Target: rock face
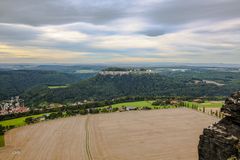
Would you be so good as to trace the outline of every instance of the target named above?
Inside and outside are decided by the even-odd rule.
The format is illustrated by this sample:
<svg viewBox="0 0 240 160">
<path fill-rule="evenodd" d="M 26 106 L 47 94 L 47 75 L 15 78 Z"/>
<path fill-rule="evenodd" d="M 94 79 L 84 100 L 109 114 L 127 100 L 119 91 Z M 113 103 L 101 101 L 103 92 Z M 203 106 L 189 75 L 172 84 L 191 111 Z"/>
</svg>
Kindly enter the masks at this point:
<svg viewBox="0 0 240 160">
<path fill-rule="evenodd" d="M 225 104 L 220 110 L 224 113 L 225 117 L 217 123 L 210 126 L 208 128 L 204 129 L 203 133 L 200 137 L 199 145 L 198 146 L 199 160 L 240 160 L 240 92 L 236 92 L 226 99 Z"/>
</svg>

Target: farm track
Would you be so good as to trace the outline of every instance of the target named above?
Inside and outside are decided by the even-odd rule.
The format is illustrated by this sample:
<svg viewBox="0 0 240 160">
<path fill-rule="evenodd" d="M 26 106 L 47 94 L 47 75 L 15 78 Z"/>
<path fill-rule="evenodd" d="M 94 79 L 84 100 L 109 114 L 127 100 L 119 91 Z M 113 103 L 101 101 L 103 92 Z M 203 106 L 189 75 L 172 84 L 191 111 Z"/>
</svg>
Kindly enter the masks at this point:
<svg viewBox="0 0 240 160">
<path fill-rule="evenodd" d="M 89 115 L 87 115 L 87 118 L 85 124 L 85 128 L 86 136 L 85 134 L 86 138 L 86 143 L 85 141 L 86 145 L 86 151 L 88 159 L 89 160 L 93 160 L 90 148 L 90 142 L 89 127 Z"/>
</svg>

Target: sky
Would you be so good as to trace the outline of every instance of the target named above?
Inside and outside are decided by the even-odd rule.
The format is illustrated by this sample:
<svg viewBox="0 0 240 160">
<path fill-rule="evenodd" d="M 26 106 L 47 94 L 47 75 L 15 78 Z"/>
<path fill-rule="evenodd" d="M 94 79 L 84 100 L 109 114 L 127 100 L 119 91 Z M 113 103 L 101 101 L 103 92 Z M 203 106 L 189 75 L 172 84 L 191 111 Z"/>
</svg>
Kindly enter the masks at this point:
<svg viewBox="0 0 240 160">
<path fill-rule="evenodd" d="M 91 63 L 155 63 L 165 62 L 188 63 L 219 63 L 240 64 L 240 0 L 86 0 L 43 0 L 39 1 L 35 0 L 0 0 L 0 63 L 80 63 L 84 64 Z"/>
</svg>

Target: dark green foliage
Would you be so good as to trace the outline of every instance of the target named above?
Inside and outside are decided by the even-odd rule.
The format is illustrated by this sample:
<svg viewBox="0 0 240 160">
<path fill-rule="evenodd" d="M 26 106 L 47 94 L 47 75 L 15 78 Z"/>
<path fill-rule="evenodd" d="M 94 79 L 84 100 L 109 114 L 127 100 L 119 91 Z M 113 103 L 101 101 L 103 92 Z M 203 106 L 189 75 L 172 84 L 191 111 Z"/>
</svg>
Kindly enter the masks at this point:
<svg viewBox="0 0 240 160">
<path fill-rule="evenodd" d="M 10 126 L 4 126 L 5 128 L 5 130 L 9 130 L 15 128 L 17 126 L 13 125 L 8 125 Z"/>
<path fill-rule="evenodd" d="M 58 112 L 56 113 L 52 113 L 46 118 L 49 119 L 54 119 L 63 117 L 63 113 L 62 112 Z M 72 115 L 74 115 L 73 113 Z"/>
<path fill-rule="evenodd" d="M 111 67 L 103 69 L 103 71 L 129 71 L 132 69 L 130 68 L 126 68 L 114 67 Z"/>
<path fill-rule="evenodd" d="M 79 114 L 84 115 L 88 114 L 87 110 L 85 109 L 83 109 L 79 111 Z"/>
<path fill-rule="evenodd" d="M 94 114 L 96 114 L 100 112 L 99 109 L 95 108 L 91 108 L 89 111 L 89 113 Z"/>
<path fill-rule="evenodd" d="M 34 70 L 36 71 L 30 70 L 15 70 L 17 71 L 11 70 L 13 71 L 0 71 L 0 100 L 10 99 L 11 96 L 16 96 L 22 93 L 28 89 L 37 85 L 39 86 L 58 85 L 62 85 L 74 83 L 86 77 L 83 76 L 85 75 L 79 74 L 73 74 L 61 73 L 53 71 L 44 71 Z M 33 90 L 36 89 L 36 90 L 39 88 L 33 88 Z"/>
<path fill-rule="evenodd" d="M 30 107 L 37 107 L 41 104 L 40 108 L 44 108 L 44 104 L 46 104 L 45 109 L 48 103 L 56 102 L 59 103 L 73 102 L 86 100 L 101 101 L 101 103 L 92 103 L 85 107 L 88 108 L 94 108 L 107 105 L 111 105 L 106 103 L 113 99 L 115 99 L 114 103 L 122 102 L 120 96 L 124 98 L 129 97 L 129 101 L 134 101 L 130 98 L 134 97 L 135 101 L 144 100 L 145 97 L 154 99 L 157 97 L 178 97 L 178 96 L 191 98 L 204 96 L 207 97 L 219 97 L 219 99 L 237 90 L 240 90 L 240 74 L 231 72 L 221 71 L 215 71 L 197 68 L 184 72 L 162 72 L 158 74 L 134 74 L 119 76 L 110 76 L 112 75 L 104 76 L 98 75 L 89 79 L 82 80 L 82 74 L 66 74 L 69 73 L 76 69 L 73 65 L 70 72 L 68 67 L 66 73 L 61 73 L 53 71 L 39 71 L 41 70 L 33 71 L 29 70 L 7 71 L 0 71 L 0 99 L 8 99 L 12 96 L 18 95 L 20 94 L 25 101 L 25 104 Z M 193 80 L 211 80 L 216 82 L 226 84 L 223 86 L 219 86 L 212 84 L 203 84 L 205 83 L 195 84 Z M 66 84 L 70 84 L 68 88 L 50 89 L 49 90 L 48 85 L 64 85 Z M 47 66 L 43 66 L 39 68 L 48 70 L 54 68 Z M 61 71 L 61 67 L 55 65 L 57 71 Z M 108 68 L 111 70 L 118 70 L 122 68 Z M 123 70 L 127 70 L 130 68 L 123 68 Z M 136 99 L 137 96 L 140 99 Z"/>
<path fill-rule="evenodd" d="M 110 111 L 106 108 L 104 108 L 100 110 L 102 111 L 100 112 L 104 113 L 108 113 Z"/>
<path fill-rule="evenodd" d="M 152 103 L 152 105 L 157 106 L 163 106 L 170 105 L 171 104 L 171 100 L 169 99 L 164 99 L 166 100 L 160 99 L 157 100 Z"/>
<path fill-rule="evenodd" d="M 4 135 L 5 130 L 5 126 L 4 128 L 1 124 L 0 127 L 0 135 Z"/>
<path fill-rule="evenodd" d="M 143 109 L 141 110 L 151 110 L 153 108 L 146 106 L 145 106 L 141 108 Z"/>
<path fill-rule="evenodd" d="M 240 89 L 240 85 L 234 85 L 230 79 L 225 77 L 224 83 L 226 81 L 226 86 L 219 86 L 211 84 L 201 84 L 197 85 L 193 83 L 193 77 L 200 77 L 207 78 L 208 73 L 198 73 L 192 72 L 190 73 L 182 73 L 183 75 L 178 74 L 173 75 L 151 74 L 139 74 L 141 75 L 134 74 L 118 76 L 113 76 L 109 75 L 105 76 L 99 75 L 91 79 L 83 80 L 76 84 L 72 85 L 68 88 L 56 89 L 52 90 L 42 87 L 41 89 L 33 90 L 29 91 L 24 94 L 27 101 L 42 102 L 46 101 L 49 102 L 59 102 L 59 103 L 80 101 L 87 100 L 93 100 L 98 101 L 115 99 L 118 97 L 130 96 L 131 97 L 137 96 L 142 97 L 171 96 L 187 96 L 191 97 L 210 96 L 223 96 L 227 95 L 236 90 Z M 221 76 L 219 74 L 213 73 L 219 80 Z M 238 78 L 238 76 L 230 73 L 234 78 Z M 209 79 L 212 79 L 212 75 L 209 75 Z M 227 73 L 220 73 L 222 74 L 229 74 Z M 224 79 L 223 75 L 221 79 Z M 94 108 L 98 106 L 92 107 Z"/>
<path fill-rule="evenodd" d="M 117 112 L 119 109 L 120 108 L 112 108 L 112 112 Z"/>
<path fill-rule="evenodd" d="M 34 119 L 35 118 L 29 117 L 25 119 L 25 123 L 28 124 L 34 123 Z"/>
</svg>

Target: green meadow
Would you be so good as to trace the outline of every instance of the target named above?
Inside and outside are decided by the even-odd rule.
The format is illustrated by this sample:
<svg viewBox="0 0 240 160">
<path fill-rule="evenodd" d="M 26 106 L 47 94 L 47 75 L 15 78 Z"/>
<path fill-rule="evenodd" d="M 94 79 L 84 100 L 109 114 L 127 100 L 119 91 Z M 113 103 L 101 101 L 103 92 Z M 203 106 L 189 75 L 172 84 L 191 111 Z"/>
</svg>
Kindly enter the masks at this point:
<svg viewBox="0 0 240 160">
<path fill-rule="evenodd" d="M 58 86 L 48 86 L 49 89 L 57 89 L 66 88 L 70 85 L 62 85 Z"/>
<path fill-rule="evenodd" d="M 204 103 L 190 102 L 186 102 L 184 103 L 191 105 L 189 106 L 196 105 L 201 108 L 205 107 L 206 108 L 221 108 L 223 106 L 224 102 L 222 101 L 205 101 Z"/>
<path fill-rule="evenodd" d="M 35 115 L 30 116 L 22 117 L 9 120 L 1 121 L 0 120 L 0 125 L 5 126 L 9 126 L 13 125 L 17 127 L 22 126 L 26 124 L 25 121 L 26 118 L 31 117 L 35 118 L 40 117 L 46 114 L 47 113 L 43 114 Z"/>
<path fill-rule="evenodd" d="M 2 135 L 0 135 L 0 147 L 3 147 L 5 145 L 4 136 Z"/>
<path fill-rule="evenodd" d="M 124 106 L 125 107 L 135 107 L 140 108 L 145 107 L 149 107 L 153 109 L 156 108 L 154 109 L 159 109 L 167 107 L 170 108 L 174 108 L 174 106 L 155 106 L 151 104 L 155 101 L 138 101 L 136 102 L 128 102 L 115 104 L 111 105 L 113 108 L 119 108 Z M 102 108 L 107 107 L 109 106 L 105 106 Z"/>
</svg>

